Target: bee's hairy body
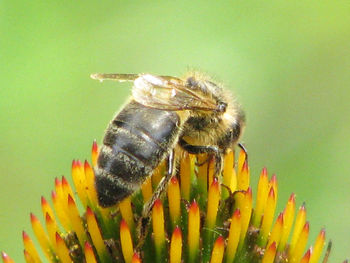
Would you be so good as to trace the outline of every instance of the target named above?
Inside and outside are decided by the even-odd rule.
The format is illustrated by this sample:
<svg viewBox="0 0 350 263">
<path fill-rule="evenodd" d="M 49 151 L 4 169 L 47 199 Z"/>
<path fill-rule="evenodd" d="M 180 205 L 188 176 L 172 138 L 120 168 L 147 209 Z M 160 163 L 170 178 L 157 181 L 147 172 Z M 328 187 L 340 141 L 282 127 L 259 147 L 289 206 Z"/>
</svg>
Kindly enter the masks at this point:
<svg viewBox="0 0 350 263">
<path fill-rule="evenodd" d="M 220 162 L 222 156 L 227 148 L 232 148 L 239 138 L 245 121 L 243 112 L 238 104 L 232 100 L 231 95 L 224 89 L 197 73 L 193 73 L 184 79 L 169 77 L 155 76 L 147 74 L 134 75 L 130 74 L 98 74 L 91 76 L 96 79 L 109 79 L 134 81 L 133 98 L 115 117 L 110 123 L 106 131 L 95 172 L 95 182 L 100 206 L 107 207 L 116 204 L 139 189 L 141 185 L 157 166 L 174 151 L 176 152 L 174 159 L 175 164 L 181 157 L 181 151 L 195 153 L 208 152 L 216 155 L 216 161 Z"/>
</svg>

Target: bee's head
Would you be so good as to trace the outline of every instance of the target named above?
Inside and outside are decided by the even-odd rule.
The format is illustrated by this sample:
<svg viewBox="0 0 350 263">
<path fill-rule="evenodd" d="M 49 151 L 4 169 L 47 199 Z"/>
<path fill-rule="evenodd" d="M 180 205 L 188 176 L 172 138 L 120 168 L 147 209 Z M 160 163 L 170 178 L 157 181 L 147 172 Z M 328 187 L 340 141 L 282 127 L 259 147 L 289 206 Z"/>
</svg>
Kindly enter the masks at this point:
<svg viewBox="0 0 350 263">
<path fill-rule="evenodd" d="M 231 147 L 237 143 L 243 131 L 245 124 L 245 115 L 239 104 L 229 90 L 225 89 L 223 85 L 215 83 L 207 76 L 197 72 L 191 72 L 185 79 L 187 87 L 192 90 L 197 94 L 200 94 L 201 99 L 207 98 L 209 103 L 216 105 L 215 109 L 210 112 L 206 111 L 197 113 L 198 116 L 193 117 L 194 121 L 200 119 L 202 129 L 208 128 L 212 131 L 216 131 L 217 144 L 223 149 Z M 206 123 L 201 120 L 207 120 Z"/>
</svg>

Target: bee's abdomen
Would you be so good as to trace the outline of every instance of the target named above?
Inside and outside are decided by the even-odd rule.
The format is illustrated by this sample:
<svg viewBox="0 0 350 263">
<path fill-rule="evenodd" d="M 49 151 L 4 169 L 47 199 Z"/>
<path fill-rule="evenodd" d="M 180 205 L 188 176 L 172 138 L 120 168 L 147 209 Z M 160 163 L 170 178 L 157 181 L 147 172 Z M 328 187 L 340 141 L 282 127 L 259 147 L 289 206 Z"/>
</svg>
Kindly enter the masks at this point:
<svg viewBox="0 0 350 263">
<path fill-rule="evenodd" d="M 120 201 L 127 196 L 134 192 L 146 178 L 164 158 L 168 152 L 178 134 L 178 115 L 174 112 L 147 108 L 132 100 L 115 118 L 108 127 L 103 141 L 104 145 L 101 149 L 98 160 L 98 166 L 96 170 L 96 184 L 100 205 L 105 206 L 110 206 Z"/>
</svg>

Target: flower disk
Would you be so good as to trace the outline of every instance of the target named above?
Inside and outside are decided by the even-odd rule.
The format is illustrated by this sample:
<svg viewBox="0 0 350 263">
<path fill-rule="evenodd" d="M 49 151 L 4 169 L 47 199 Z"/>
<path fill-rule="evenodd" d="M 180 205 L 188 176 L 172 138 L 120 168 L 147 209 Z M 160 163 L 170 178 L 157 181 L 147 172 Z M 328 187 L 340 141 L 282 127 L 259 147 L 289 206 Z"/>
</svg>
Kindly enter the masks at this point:
<svg viewBox="0 0 350 263">
<path fill-rule="evenodd" d="M 42 254 L 50 262 L 124 262 L 129 263 L 152 262 L 168 262 L 172 263 L 189 262 L 237 263 L 242 262 L 306 262 L 314 263 L 319 262 L 325 243 L 325 229 L 321 230 L 312 248 L 306 248 L 309 231 L 309 223 L 306 219 L 306 210 L 304 204 L 296 212 L 295 195 L 291 195 L 283 211 L 277 217 L 275 213 L 278 194 L 276 175 L 269 179 L 266 167 L 262 170 L 257 189 L 257 195 L 253 207 L 253 196 L 250 184 L 250 172 L 246 152 L 242 150 L 237 154 L 237 162 L 233 151 L 226 151 L 222 175 L 218 179 L 214 175 L 214 159 L 207 155 L 201 154 L 196 156 L 185 153 L 181 160 L 178 174 L 170 180 L 167 191 L 161 198 L 156 200 L 150 215 L 151 221 L 144 226 L 144 235 L 140 234 L 141 216 L 144 205 L 151 197 L 166 170 L 164 163 L 160 164 L 151 177 L 147 179 L 138 192 L 111 208 L 103 208 L 98 205 L 96 192 L 94 186 L 94 175 L 93 168 L 96 164 L 98 149 L 96 142 L 92 146 L 92 167 L 88 162 L 72 161 L 72 179 L 75 190 L 71 187 L 66 178 L 56 179 L 52 199 L 52 207 L 43 196 L 41 202 L 44 226 L 33 213 L 30 217 L 33 230 L 43 253 L 39 252 L 26 232 L 23 232 L 24 254 L 25 261 L 29 263 L 43 262 Z M 3 263 L 14 262 L 6 253 L 2 252 Z M 330 244 L 323 261 L 327 260 L 330 250 Z"/>
</svg>

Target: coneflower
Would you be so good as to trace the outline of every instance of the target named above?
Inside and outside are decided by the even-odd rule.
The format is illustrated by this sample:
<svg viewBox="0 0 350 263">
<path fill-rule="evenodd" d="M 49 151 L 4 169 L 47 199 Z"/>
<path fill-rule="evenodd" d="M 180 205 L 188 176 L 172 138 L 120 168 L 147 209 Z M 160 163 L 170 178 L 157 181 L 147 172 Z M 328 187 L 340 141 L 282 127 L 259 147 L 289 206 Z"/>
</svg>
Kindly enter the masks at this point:
<svg viewBox="0 0 350 263">
<path fill-rule="evenodd" d="M 92 146 L 92 167 L 88 162 L 72 161 L 72 176 L 75 191 L 65 178 L 55 179 L 55 186 L 51 196 L 52 205 L 42 196 L 41 201 L 43 223 L 32 213 L 30 217 L 33 230 L 45 258 L 41 257 L 30 237 L 23 230 L 24 256 L 27 263 L 47 262 L 124 262 L 128 263 L 151 262 L 168 262 L 172 263 L 189 262 L 234 263 L 245 262 L 293 262 L 312 263 L 319 262 L 325 243 L 325 229 L 321 230 L 312 247 L 306 248 L 309 231 L 309 223 L 306 218 L 306 211 L 304 203 L 298 210 L 295 204 L 295 195 L 292 193 L 284 209 L 276 218 L 276 205 L 278 197 L 278 190 L 276 176 L 269 178 L 266 168 L 262 169 L 259 181 L 254 206 L 252 191 L 250 185 L 250 171 L 245 150 L 240 150 L 236 161 L 233 150 L 225 153 L 222 177 L 218 178 L 214 176 L 214 159 L 205 154 L 194 156 L 185 153 L 180 163 L 178 175 L 172 178 L 162 198 L 155 201 L 150 217 L 151 221 L 146 227 L 146 234 L 144 238 L 140 236 L 138 226 L 144 204 L 151 199 L 152 194 L 165 172 L 165 165 L 161 164 L 150 178 L 146 180 L 139 192 L 124 200 L 118 205 L 107 209 L 99 207 L 95 190 L 93 167 L 96 163 L 98 152 L 97 143 Z M 4 263 L 15 262 L 3 251 L 2 258 Z M 330 250 L 330 242 L 323 261 L 327 261 Z M 79 211 L 77 201 L 82 204 L 83 210 Z"/>
</svg>

